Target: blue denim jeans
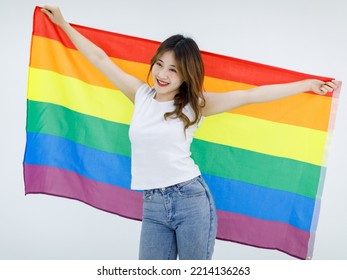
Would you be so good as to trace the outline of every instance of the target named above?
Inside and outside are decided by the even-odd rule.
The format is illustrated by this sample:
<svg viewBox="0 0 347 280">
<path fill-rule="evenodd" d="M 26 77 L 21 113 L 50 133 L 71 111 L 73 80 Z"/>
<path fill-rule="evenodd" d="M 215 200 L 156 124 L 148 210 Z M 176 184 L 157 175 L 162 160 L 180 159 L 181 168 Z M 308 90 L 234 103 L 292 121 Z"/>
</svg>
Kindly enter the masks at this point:
<svg viewBox="0 0 347 280">
<path fill-rule="evenodd" d="M 143 217 L 141 233 L 139 257 L 140 260 L 172 260 L 177 259 L 177 255 L 181 260 L 206 259 L 211 259 L 213 252 L 215 242 L 217 227 L 217 218 L 215 206 L 213 199 L 208 187 L 202 177 L 199 176 L 194 179 L 165 188 L 159 189 L 145 190 L 143 193 L 144 204 L 143 205 Z"/>
</svg>

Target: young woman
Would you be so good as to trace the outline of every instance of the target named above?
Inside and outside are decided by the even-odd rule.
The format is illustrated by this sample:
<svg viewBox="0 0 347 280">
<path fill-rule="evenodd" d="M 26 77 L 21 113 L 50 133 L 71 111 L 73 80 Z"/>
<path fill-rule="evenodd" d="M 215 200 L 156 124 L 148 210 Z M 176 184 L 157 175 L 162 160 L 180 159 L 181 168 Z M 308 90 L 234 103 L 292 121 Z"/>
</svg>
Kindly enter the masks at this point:
<svg viewBox="0 0 347 280">
<path fill-rule="evenodd" d="M 42 10 L 53 22 L 62 28 L 81 53 L 102 72 L 134 103 L 135 107 L 129 133 L 132 146 L 132 189 L 143 190 L 143 219 L 142 223 L 139 258 L 144 259 L 179 259 L 211 259 L 213 251 L 217 228 L 216 209 L 210 192 L 201 175 L 199 168 L 190 157 L 190 146 L 195 131 L 204 117 L 227 111 L 246 104 L 264 102 L 282 98 L 302 92 L 312 91 L 318 94 L 325 94 L 334 90 L 340 85 L 338 81 L 325 82 L 311 79 L 290 83 L 255 87 L 248 90 L 228 92 L 221 94 L 203 92 L 204 67 L 198 46 L 192 39 L 177 35 L 170 37 L 161 44 L 150 63 L 154 87 L 150 87 L 144 82 L 126 73 L 111 61 L 105 52 L 79 33 L 65 21 L 58 7 L 45 6 Z"/>
</svg>

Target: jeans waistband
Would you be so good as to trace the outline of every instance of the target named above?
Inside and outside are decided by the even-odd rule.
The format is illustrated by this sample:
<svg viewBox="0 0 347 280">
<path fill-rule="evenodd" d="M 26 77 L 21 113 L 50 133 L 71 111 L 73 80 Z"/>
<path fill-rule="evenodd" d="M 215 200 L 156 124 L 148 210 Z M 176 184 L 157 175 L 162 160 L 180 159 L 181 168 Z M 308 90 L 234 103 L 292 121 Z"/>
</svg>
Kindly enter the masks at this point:
<svg viewBox="0 0 347 280">
<path fill-rule="evenodd" d="M 201 179 L 201 175 L 200 175 L 198 176 L 197 176 L 193 178 L 186 181 L 182 182 L 166 187 L 162 188 L 154 189 L 154 191 L 157 190 L 164 192 L 164 191 L 169 190 L 173 188 L 178 188 L 184 186 L 193 182 L 199 179 L 200 177 Z"/>
</svg>

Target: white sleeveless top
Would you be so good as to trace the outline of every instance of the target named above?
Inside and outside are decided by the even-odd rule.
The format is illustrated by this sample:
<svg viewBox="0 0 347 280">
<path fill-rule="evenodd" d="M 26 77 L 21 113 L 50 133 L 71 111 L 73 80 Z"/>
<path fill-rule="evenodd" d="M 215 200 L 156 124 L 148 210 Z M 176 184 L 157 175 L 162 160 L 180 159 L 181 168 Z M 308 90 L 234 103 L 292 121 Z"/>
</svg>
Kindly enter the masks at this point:
<svg viewBox="0 0 347 280">
<path fill-rule="evenodd" d="M 155 90 L 144 83 L 137 91 L 134 102 L 135 106 L 129 132 L 132 149 L 131 169 L 132 177 L 131 188 L 137 190 L 143 190 L 168 187 L 191 179 L 201 174 L 199 169 L 191 157 L 190 146 L 198 124 L 193 125 L 188 128 L 185 135 L 183 122 L 178 118 L 170 118 L 164 119 L 164 113 L 174 111 L 174 101 L 159 102 L 154 99 L 155 95 Z M 195 114 L 189 104 L 184 108 L 184 112 L 191 120 Z"/>
</svg>

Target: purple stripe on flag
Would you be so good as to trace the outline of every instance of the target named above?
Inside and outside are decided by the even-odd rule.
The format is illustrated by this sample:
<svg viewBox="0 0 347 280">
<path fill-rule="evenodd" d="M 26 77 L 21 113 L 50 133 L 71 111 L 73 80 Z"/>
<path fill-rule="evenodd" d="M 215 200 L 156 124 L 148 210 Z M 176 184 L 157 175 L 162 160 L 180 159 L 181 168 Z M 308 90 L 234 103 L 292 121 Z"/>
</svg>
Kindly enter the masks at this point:
<svg viewBox="0 0 347 280">
<path fill-rule="evenodd" d="M 78 200 L 102 210 L 120 215 L 121 216 L 133 219 L 140 220 L 142 219 L 142 193 L 140 192 L 132 191 L 119 187 L 91 180 L 70 171 L 58 168 L 40 165 L 24 164 L 24 168 L 25 190 L 26 194 L 33 193 L 41 193 L 69 198 Z"/>
<path fill-rule="evenodd" d="M 108 184 L 94 181 L 86 178 L 73 172 L 60 168 L 31 164 L 24 164 L 25 190 L 26 194 L 33 193 L 41 193 L 69 198 L 78 200 L 99 209 L 125 217 L 137 220 L 142 220 L 142 193 Z M 262 248 L 275 249 L 283 251 L 297 258 L 305 259 L 307 255 L 307 243 L 310 237 L 310 233 L 299 229 L 285 223 L 263 220 L 235 213 L 217 210 L 218 216 L 218 228 L 217 239 L 227 240 L 249 245 L 258 244 Z M 278 240 L 273 237 L 282 236 Z M 282 233 L 274 235 L 273 232 Z M 284 240 L 283 236 L 288 236 Z"/>
<path fill-rule="evenodd" d="M 299 229 L 285 223 L 259 219 L 240 214 L 218 210 L 218 230 L 217 235 L 219 239 L 223 239 L 250 245 L 258 244 L 260 248 L 275 249 L 285 252 L 297 258 L 306 259 L 307 255 L 307 246 L 310 236 L 310 232 Z"/>
</svg>

